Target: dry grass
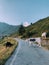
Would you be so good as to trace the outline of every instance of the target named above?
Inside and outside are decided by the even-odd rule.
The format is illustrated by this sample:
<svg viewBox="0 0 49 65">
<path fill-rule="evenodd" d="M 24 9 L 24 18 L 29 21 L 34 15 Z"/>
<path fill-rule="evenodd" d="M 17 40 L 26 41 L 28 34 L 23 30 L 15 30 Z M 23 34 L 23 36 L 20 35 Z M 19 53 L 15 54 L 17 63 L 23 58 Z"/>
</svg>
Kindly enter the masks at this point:
<svg viewBox="0 0 49 65">
<path fill-rule="evenodd" d="M 5 39 L 0 42 L 1 43 L 0 46 L 0 65 L 4 65 L 6 61 L 11 55 L 15 49 L 18 44 L 13 38 L 9 37 L 7 38 L 3 38 Z M 6 48 L 5 44 L 6 42 L 10 42 L 14 45 L 13 46 Z"/>
</svg>

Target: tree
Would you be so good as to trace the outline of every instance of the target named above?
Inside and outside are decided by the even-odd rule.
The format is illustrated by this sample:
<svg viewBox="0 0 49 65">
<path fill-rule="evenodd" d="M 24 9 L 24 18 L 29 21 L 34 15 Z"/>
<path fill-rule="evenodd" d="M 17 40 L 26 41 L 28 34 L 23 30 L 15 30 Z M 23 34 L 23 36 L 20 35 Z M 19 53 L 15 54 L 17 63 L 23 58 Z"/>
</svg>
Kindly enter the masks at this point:
<svg viewBox="0 0 49 65">
<path fill-rule="evenodd" d="M 32 26 L 32 23 L 31 24 Z"/>
<path fill-rule="evenodd" d="M 49 37 L 49 30 L 46 35 L 46 37 Z"/>
<path fill-rule="evenodd" d="M 19 35 L 23 35 L 25 33 L 25 29 L 23 25 L 20 25 L 19 31 Z"/>
</svg>

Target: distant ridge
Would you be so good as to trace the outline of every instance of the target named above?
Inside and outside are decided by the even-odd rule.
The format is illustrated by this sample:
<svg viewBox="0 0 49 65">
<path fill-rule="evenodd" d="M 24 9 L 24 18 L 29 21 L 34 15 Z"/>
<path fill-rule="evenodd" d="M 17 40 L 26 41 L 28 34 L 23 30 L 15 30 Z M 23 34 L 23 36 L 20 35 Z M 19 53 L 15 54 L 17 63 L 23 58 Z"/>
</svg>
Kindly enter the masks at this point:
<svg viewBox="0 0 49 65">
<path fill-rule="evenodd" d="M 4 36 L 7 35 L 7 36 L 14 33 L 15 32 L 17 32 L 19 28 L 19 24 L 18 26 L 10 25 L 6 23 L 0 22 L 0 36 Z"/>
</svg>

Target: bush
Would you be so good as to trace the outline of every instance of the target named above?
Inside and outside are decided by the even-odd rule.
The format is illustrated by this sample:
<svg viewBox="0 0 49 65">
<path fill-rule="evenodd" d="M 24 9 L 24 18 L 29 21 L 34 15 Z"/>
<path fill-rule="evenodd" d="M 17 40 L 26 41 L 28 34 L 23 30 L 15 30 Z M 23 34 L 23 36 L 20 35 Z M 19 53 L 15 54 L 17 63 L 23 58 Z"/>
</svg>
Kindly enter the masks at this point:
<svg viewBox="0 0 49 65">
<path fill-rule="evenodd" d="M 49 37 L 49 30 L 46 35 L 46 37 Z"/>
</svg>

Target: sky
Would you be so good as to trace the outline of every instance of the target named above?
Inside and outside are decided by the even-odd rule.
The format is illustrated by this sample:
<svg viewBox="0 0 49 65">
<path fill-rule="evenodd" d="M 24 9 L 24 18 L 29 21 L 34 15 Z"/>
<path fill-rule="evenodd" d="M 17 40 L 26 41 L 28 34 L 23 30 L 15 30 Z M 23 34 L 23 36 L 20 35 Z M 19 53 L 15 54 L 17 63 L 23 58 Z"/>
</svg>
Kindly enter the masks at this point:
<svg viewBox="0 0 49 65">
<path fill-rule="evenodd" d="M 4 22 L 12 25 L 21 25 L 19 24 L 30 25 L 28 24 L 33 23 L 39 20 L 40 19 L 44 18 L 49 16 L 49 0 L 0 0 L 0 22 Z"/>
</svg>

